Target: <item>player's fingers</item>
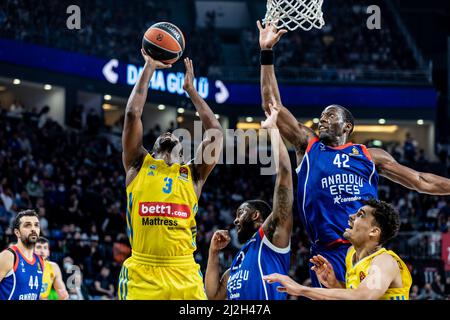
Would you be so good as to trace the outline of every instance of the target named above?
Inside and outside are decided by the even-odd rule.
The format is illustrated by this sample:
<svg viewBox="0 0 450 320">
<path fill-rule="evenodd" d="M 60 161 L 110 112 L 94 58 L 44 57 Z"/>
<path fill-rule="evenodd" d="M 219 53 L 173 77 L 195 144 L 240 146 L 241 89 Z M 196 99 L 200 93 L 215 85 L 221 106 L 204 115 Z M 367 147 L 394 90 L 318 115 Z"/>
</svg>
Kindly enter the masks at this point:
<svg viewBox="0 0 450 320">
<path fill-rule="evenodd" d="M 277 36 L 281 36 L 280 37 L 288 32 L 289 31 L 285 29 L 281 29 L 277 32 Z"/>
<path fill-rule="evenodd" d="M 259 30 L 260 31 L 264 30 L 263 29 L 262 25 L 261 24 L 260 20 L 256 20 L 258 21 L 256 23 Z"/>
<path fill-rule="evenodd" d="M 322 262 L 320 263 L 326 264 L 330 264 L 328 260 L 324 257 L 322 255 L 318 255 L 318 259 Z"/>
<path fill-rule="evenodd" d="M 317 266 L 320 266 L 322 264 L 320 260 L 315 256 L 313 256 L 310 260 L 310 262 Z"/>
<path fill-rule="evenodd" d="M 277 286 L 277 291 L 280 292 L 286 292 L 287 290 L 285 287 L 281 286 Z"/>
</svg>

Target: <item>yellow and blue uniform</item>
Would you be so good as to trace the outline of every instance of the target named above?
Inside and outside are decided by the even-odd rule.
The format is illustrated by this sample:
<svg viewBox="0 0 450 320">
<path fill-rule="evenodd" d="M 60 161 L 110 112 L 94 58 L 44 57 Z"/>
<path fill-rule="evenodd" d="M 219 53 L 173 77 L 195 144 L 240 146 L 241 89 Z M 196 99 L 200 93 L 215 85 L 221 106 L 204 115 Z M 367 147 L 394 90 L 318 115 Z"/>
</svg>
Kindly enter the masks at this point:
<svg viewBox="0 0 450 320">
<path fill-rule="evenodd" d="M 356 251 L 352 246 L 348 251 L 346 258 L 346 289 L 356 289 L 367 275 L 373 259 L 381 254 L 386 253 L 392 256 L 398 264 L 402 280 L 402 288 L 389 288 L 379 300 L 409 300 L 409 293 L 412 283 L 412 278 L 408 268 L 399 256 L 392 251 L 383 248 L 372 254 L 362 259 L 353 266 L 353 257 Z"/>
<path fill-rule="evenodd" d="M 41 290 L 40 299 L 48 299 L 49 296 L 52 288 L 55 277 L 55 272 L 53 266 L 50 261 L 46 260 L 44 262 L 44 271 L 42 281 L 42 286 Z"/>
<path fill-rule="evenodd" d="M 137 175 L 127 187 L 127 209 L 126 213 L 127 231 L 133 254 L 124 263 L 119 277 L 118 296 L 120 300 L 152 299 L 187 299 L 191 300 L 206 299 L 200 267 L 194 260 L 193 253 L 196 249 L 196 223 L 195 218 L 198 208 L 198 201 L 194 188 L 191 171 L 188 165 L 175 164 L 167 165 L 164 160 L 154 158 L 148 153 Z"/>
</svg>

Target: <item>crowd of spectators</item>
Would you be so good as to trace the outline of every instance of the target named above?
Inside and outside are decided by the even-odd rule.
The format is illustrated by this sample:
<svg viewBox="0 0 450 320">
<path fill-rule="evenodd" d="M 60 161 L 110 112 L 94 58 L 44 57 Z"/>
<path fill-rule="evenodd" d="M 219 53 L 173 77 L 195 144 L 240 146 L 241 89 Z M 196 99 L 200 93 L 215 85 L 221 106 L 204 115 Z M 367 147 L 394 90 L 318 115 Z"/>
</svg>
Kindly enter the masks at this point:
<svg viewBox="0 0 450 320">
<path fill-rule="evenodd" d="M 416 70 L 418 66 L 411 51 L 408 47 L 404 36 L 399 29 L 392 15 L 382 1 L 365 0 L 361 1 L 336 0 L 324 2 L 323 11 L 326 24 L 321 30 L 313 29 L 307 32 L 298 31 L 286 33 L 274 48 L 277 70 L 280 75 L 292 74 L 300 67 L 303 75 L 307 69 L 321 69 L 320 80 L 353 80 L 361 78 L 370 78 L 371 72 Z M 259 53 L 258 30 L 254 28 L 248 28 L 242 34 L 241 43 L 248 65 L 254 67 L 259 66 Z M 370 15 L 365 11 L 370 5 L 379 5 L 381 9 L 381 29 L 369 29 L 366 24 Z M 385 74 L 385 78 L 389 76 Z"/>
<path fill-rule="evenodd" d="M 51 259 L 61 265 L 64 278 L 68 286 L 71 299 L 115 299 L 117 290 L 117 281 L 121 265 L 131 252 L 126 234 L 125 207 L 125 186 L 120 147 L 111 141 L 111 136 L 120 135 L 106 128 L 93 132 L 89 127 L 63 128 L 43 111 L 31 110 L 23 105 L 20 112 L 0 108 L 0 247 L 4 248 L 15 239 L 10 226 L 11 220 L 17 212 L 23 209 L 35 208 L 39 214 L 42 234 L 50 239 Z M 203 190 L 196 219 L 198 227 L 196 259 L 204 273 L 207 261 L 210 239 L 216 229 L 230 229 L 232 242 L 221 254 L 220 259 L 223 270 L 231 264 L 232 258 L 240 247 L 233 224 L 236 209 L 245 199 L 262 199 L 271 203 L 275 177 L 260 176 L 259 165 L 218 165 L 211 174 Z M 430 237 L 450 231 L 450 198 L 429 196 L 410 191 L 381 178 L 380 185 L 380 198 L 393 203 L 402 215 L 402 231 L 420 231 Z M 450 275 L 445 273 L 438 253 L 429 252 L 430 242 L 423 236 L 411 252 L 399 246 L 401 241 L 393 241 L 391 246 L 403 256 L 411 268 L 415 285 L 412 291 L 412 299 L 442 299 L 449 296 Z M 292 241 L 291 275 L 298 281 L 308 284 L 309 241 L 297 216 L 296 204 L 294 204 L 294 229 Z M 421 152 L 410 136 L 403 145 L 393 144 L 386 147 L 396 159 L 420 170 L 436 170 L 426 158 L 418 162 Z M 154 128 L 144 136 L 144 146 L 150 149 L 161 128 Z M 450 176 L 450 154 L 447 153 L 439 165 L 444 171 L 439 174 Z M 419 257 L 417 252 L 421 248 L 426 252 Z M 441 145 L 441 150 L 449 150 L 447 145 Z"/>
<path fill-rule="evenodd" d="M 325 2 L 323 10 L 326 23 L 322 29 L 307 32 L 295 31 L 284 36 L 276 47 L 276 64 L 280 71 L 281 76 L 291 74 L 298 68 L 320 70 L 320 79 L 331 80 L 339 79 L 352 80 L 371 77 L 370 71 L 415 70 L 418 66 L 391 14 L 381 0 L 373 1 L 366 0 L 362 1 L 334 0 Z M 14 39 L 102 57 L 115 58 L 137 64 L 141 63 L 140 53 L 141 37 L 149 26 L 158 21 L 174 21 L 177 13 L 172 12 L 165 2 L 153 0 L 139 1 L 96 1 L 82 0 L 76 2 L 81 10 L 81 30 L 74 31 L 67 28 L 66 23 L 68 16 L 66 10 L 72 3 L 68 0 L 33 1 L 29 0 L 5 0 L 0 6 L 0 37 Z M 221 44 L 227 42 L 240 42 L 243 55 L 240 66 L 257 66 L 259 62 L 258 33 L 256 27 L 240 30 L 233 35 L 220 33 L 215 28 L 214 16 L 208 11 L 208 22 L 205 28 L 197 28 L 193 20 L 190 26 L 183 26 L 186 39 L 186 55 L 195 57 L 201 74 L 221 75 L 219 66 L 227 63 L 222 54 Z M 369 16 L 366 11 L 367 7 L 376 3 L 381 6 L 381 30 L 371 30 L 367 28 L 366 23 Z"/>
<path fill-rule="evenodd" d="M 136 64 L 142 63 L 140 52 L 142 37 L 148 27 L 159 21 L 173 21 L 172 13 L 165 2 L 152 0 L 140 1 L 97 1 L 84 0 L 76 2 L 80 9 L 80 17 L 81 25 L 79 30 L 71 30 L 66 26 L 66 22 L 70 15 L 65 10 L 74 3 L 69 0 L 49 0 L 45 1 L 17 0 L 7 0 L 0 4 L 0 37 L 18 40 L 106 58 L 115 58 Z M 185 54 L 189 56 L 195 56 L 200 74 L 206 75 L 208 66 L 221 63 L 220 40 L 214 32 L 213 25 L 199 31 L 193 25 L 182 29 L 187 40 Z"/>
</svg>

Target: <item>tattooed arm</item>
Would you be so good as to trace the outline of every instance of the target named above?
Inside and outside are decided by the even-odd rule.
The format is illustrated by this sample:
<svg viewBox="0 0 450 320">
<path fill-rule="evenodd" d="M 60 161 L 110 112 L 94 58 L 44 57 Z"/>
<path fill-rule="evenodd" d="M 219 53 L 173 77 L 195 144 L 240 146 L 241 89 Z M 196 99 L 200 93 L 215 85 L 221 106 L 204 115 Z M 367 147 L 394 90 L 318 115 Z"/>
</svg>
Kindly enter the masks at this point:
<svg viewBox="0 0 450 320">
<path fill-rule="evenodd" d="M 272 244 L 279 248 L 284 248 L 289 247 L 292 230 L 293 218 L 292 214 L 293 196 L 293 188 L 291 166 L 289 155 L 286 146 L 282 140 L 278 129 L 276 125 L 278 113 L 280 112 L 280 107 L 275 101 L 274 104 L 269 104 L 271 114 L 266 113 L 267 119 L 263 122 L 262 127 L 269 130 L 271 138 L 272 150 L 275 154 L 275 158 L 279 157 L 279 163 L 277 176 L 274 193 L 273 204 L 273 211 L 263 224 L 264 233 Z"/>
</svg>

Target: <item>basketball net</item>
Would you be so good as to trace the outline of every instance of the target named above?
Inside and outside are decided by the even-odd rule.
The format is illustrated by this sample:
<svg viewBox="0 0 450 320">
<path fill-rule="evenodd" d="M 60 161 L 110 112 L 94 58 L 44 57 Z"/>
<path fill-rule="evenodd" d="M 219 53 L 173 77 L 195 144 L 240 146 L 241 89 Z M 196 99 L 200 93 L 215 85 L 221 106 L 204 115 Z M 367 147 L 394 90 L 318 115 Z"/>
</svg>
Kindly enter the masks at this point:
<svg viewBox="0 0 450 320">
<path fill-rule="evenodd" d="M 264 25 L 268 21 L 273 21 L 278 20 L 277 29 L 285 28 L 292 31 L 300 27 L 307 32 L 313 28 L 321 29 L 324 26 L 325 22 L 324 23 L 322 8 L 323 0 L 267 0 L 267 8 L 266 15 L 263 21 Z"/>
</svg>

